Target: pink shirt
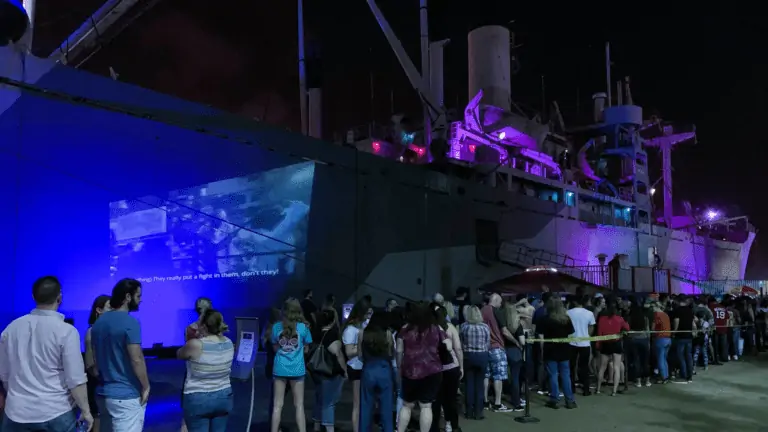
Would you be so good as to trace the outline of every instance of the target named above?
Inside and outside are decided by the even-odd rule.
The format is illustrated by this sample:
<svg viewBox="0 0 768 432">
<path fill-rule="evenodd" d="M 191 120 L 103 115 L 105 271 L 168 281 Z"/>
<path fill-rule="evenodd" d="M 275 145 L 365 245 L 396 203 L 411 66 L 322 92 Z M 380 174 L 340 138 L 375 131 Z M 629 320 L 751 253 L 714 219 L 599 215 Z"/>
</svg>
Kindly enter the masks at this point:
<svg viewBox="0 0 768 432">
<path fill-rule="evenodd" d="M 496 319 L 494 313 L 494 308 L 490 304 L 486 304 L 481 310 L 482 315 L 484 323 L 488 326 L 490 330 L 491 342 L 490 349 L 496 349 L 504 347 L 504 342 L 502 337 L 502 333 L 499 327 Z"/>
<path fill-rule="evenodd" d="M 64 316 L 56 311 L 34 309 L 30 313 L 15 320 L 0 335 L 0 380 L 6 384 L 7 396 L 5 412 L 9 419 L 18 423 L 42 423 L 53 419 L 72 410 L 74 406 L 70 390 L 87 382 L 81 349 L 80 337 L 75 327 L 64 322 Z"/>
</svg>

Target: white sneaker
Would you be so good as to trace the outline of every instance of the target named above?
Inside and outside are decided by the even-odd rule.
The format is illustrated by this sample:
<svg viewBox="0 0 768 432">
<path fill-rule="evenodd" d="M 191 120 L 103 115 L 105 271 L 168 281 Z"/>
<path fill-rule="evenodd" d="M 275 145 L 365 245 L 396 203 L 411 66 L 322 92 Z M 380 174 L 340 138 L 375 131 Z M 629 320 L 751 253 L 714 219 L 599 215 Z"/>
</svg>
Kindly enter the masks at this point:
<svg viewBox="0 0 768 432">
<path fill-rule="evenodd" d="M 451 423 L 446 423 L 444 429 L 445 432 L 452 432 L 452 428 L 450 424 Z"/>
</svg>

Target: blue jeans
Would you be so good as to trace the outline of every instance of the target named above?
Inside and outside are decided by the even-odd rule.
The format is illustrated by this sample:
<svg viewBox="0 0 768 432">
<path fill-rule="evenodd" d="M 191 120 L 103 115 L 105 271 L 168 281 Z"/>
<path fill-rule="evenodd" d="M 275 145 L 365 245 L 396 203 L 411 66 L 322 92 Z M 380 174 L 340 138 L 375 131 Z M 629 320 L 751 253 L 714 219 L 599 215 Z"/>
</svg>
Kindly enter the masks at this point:
<svg viewBox="0 0 768 432">
<path fill-rule="evenodd" d="M 392 414 L 394 407 L 394 378 L 391 360 L 389 359 L 366 357 L 364 364 L 361 380 L 361 397 L 359 427 L 359 431 L 368 431 L 373 429 L 373 413 L 377 400 L 379 403 L 379 407 L 383 432 L 394 432 L 394 419 Z"/>
<path fill-rule="evenodd" d="M 314 393 L 315 399 L 312 416 L 314 421 L 319 423 L 324 426 L 334 426 L 335 416 L 335 408 L 340 398 L 342 391 L 342 387 L 344 380 L 342 376 L 335 376 L 333 377 L 314 377 L 315 387 Z"/>
<path fill-rule="evenodd" d="M 489 361 L 489 356 L 487 351 L 485 352 L 464 352 L 465 359 L 464 366 L 466 383 L 465 402 L 465 408 L 467 417 L 472 418 L 482 418 L 484 407 L 484 380 L 486 367 Z"/>
<path fill-rule="evenodd" d="M 212 392 L 190 393 L 183 395 L 183 412 L 186 425 L 189 432 L 226 432 L 228 417 L 233 409 L 233 393 L 231 388 L 221 390 Z"/>
<path fill-rule="evenodd" d="M 510 401 L 514 408 L 521 405 L 520 396 L 520 380 L 522 365 L 523 367 L 522 357 L 518 348 L 506 348 L 507 354 L 509 370 L 509 381 L 511 401 Z M 511 353 L 510 351 L 515 351 Z"/>
<path fill-rule="evenodd" d="M 562 390 L 566 400 L 573 403 L 574 399 L 570 374 L 570 363 L 567 361 L 545 361 L 545 366 L 549 376 L 550 392 L 550 402 L 558 403 L 560 390 L 559 385 L 558 378 L 561 378 L 562 384 Z"/>
<path fill-rule="evenodd" d="M 1 428 L 3 432 L 36 432 L 40 431 L 51 432 L 76 432 L 77 416 L 74 410 L 45 422 L 35 423 L 17 423 L 11 420 L 4 414 Z"/>
<path fill-rule="evenodd" d="M 668 365 L 667 358 L 671 345 L 671 338 L 657 337 L 654 341 L 655 353 L 656 351 L 658 369 L 662 379 L 665 380 L 669 379 L 669 370 Z"/>
<path fill-rule="evenodd" d="M 692 344 L 692 339 L 676 339 L 676 348 L 680 371 L 681 378 L 688 380 L 692 379 L 693 371 Z"/>
</svg>

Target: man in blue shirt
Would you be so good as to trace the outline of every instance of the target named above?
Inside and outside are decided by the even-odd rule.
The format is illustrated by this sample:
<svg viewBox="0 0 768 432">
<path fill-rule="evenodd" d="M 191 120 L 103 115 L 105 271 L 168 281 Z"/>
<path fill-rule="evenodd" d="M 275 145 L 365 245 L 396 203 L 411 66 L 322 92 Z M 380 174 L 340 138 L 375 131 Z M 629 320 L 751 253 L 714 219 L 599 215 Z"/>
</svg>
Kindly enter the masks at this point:
<svg viewBox="0 0 768 432">
<path fill-rule="evenodd" d="M 141 283 L 134 279 L 122 279 L 113 288 L 110 304 L 113 310 L 105 313 L 97 320 L 91 330 L 96 366 L 102 382 L 96 390 L 98 407 L 102 415 L 101 424 L 101 432 L 139 432 L 143 430 L 145 409 L 150 390 L 146 367 L 141 345 L 141 327 L 139 321 L 129 314 L 138 310 L 141 299 Z"/>
</svg>

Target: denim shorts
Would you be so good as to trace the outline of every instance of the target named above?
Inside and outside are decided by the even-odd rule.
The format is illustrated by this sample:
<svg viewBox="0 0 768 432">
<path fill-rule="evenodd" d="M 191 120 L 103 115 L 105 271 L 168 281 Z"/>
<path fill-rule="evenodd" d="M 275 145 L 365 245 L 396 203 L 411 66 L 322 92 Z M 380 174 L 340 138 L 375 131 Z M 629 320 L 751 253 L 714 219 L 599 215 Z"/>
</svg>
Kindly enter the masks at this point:
<svg viewBox="0 0 768 432">
<path fill-rule="evenodd" d="M 299 376 L 289 377 L 279 376 L 275 375 L 273 378 L 277 380 L 283 380 L 288 382 L 295 381 L 304 381 L 305 377 L 306 376 Z"/>
<path fill-rule="evenodd" d="M 501 348 L 493 348 L 489 350 L 489 362 L 485 374 L 486 378 L 491 378 L 495 381 L 503 381 L 508 379 L 508 364 L 505 350 Z"/>
</svg>

